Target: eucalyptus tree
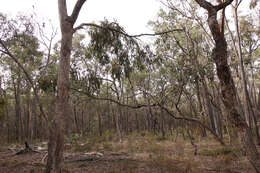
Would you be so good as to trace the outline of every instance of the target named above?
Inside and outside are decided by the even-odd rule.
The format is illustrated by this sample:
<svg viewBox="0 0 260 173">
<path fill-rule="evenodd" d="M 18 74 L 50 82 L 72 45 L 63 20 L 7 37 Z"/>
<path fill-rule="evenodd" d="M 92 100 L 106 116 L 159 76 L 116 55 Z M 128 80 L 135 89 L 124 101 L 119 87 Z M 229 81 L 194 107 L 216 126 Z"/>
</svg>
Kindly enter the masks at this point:
<svg viewBox="0 0 260 173">
<path fill-rule="evenodd" d="M 214 48 L 212 51 L 212 56 L 216 65 L 217 70 L 217 74 L 220 81 L 220 86 L 222 94 L 223 102 L 225 106 L 226 111 L 228 112 L 228 116 L 231 123 L 235 125 L 238 131 L 241 142 L 247 154 L 247 156 L 250 162 L 255 168 L 256 172 L 260 172 L 260 155 L 257 150 L 253 140 L 253 136 L 251 131 L 245 121 L 243 115 L 239 111 L 239 104 L 237 100 L 236 87 L 235 87 L 232 75 L 230 71 L 230 68 L 227 62 L 228 55 L 227 52 L 227 44 L 224 33 L 224 27 L 225 19 L 224 21 L 225 13 L 225 8 L 233 2 L 233 0 L 222 1 L 218 1 L 219 3 L 218 5 L 214 5 L 207 1 L 203 0 L 195 0 L 199 5 L 207 11 L 208 15 L 208 20 L 207 18 L 208 25 L 211 31 L 215 44 Z M 218 22 L 217 17 L 217 13 L 222 10 L 222 17 L 220 23 Z"/>
<path fill-rule="evenodd" d="M 73 35 L 76 30 L 73 28 L 82 7 L 86 0 L 78 0 L 74 7 L 71 15 L 68 15 L 66 0 L 58 0 L 58 8 L 60 24 L 61 36 L 62 36 L 61 41 L 60 54 L 58 75 L 57 84 L 57 89 L 56 112 L 55 110 L 56 115 L 53 118 L 52 124 L 49 127 L 49 133 L 48 154 L 48 158 L 46 168 L 46 173 L 55 172 L 61 172 L 63 160 L 63 152 L 64 140 L 65 128 L 66 120 L 68 116 L 69 96 L 68 92 L 69 90 L 69 80 L 70 64 L 70 60 L 72 45 L 72 41 Z"/>
<path fill-rule="evenodd" d="M 2 59 L 2 63 L 4 63 L 7 75 L 11 76 L 13 82 L 15 99 L 16 119 L 17 120 L 16 125 L 16 137 L 21 136 L 19 133 L 20 125 L 21 113 L 21 91 L 27 87 L 27 96 L 29 96 L 27 99 L 29 102 L 31 89 L 32 88 L 35 96 L 39 101 L 37 90 L 37 84 L 36 80 L 38 71 L 41 64 L 42 57 L 42 53 L 39 49 L 39 40 L 36 38 L 35 33 L 34 23 L 32 22 L 32 18 L 20 15 L 15 19 L 10 19 L 5 16 L 1 14 L 1 29 L 0 48 Z M 27 109 L 26 118 L 26 123 L 25 127 L 26 135 L 26 139 L 33 134 L 29 132 L 31 127 L 30 118 L 30 114 Z M 27 107 L 28 109 L 29 103 L 27 101 Z"/>
<path fill-rule="evenodd" d="M 160 11 L 158 21 L 151 23 L 156 31 L 169 30 L 174 27 L 183 28 L 183 31 L 177 34 L 175 33 L 170 33 L 160 36 L 155 42 L 157 58 L 161 60 L 162 64 L 159 68 L 165 72 L 168 81 L 177 94 L 184 92 L 181 95 L 181 100 L 187 100 L 188 104 L 184 101 L 179 103 L 180 108 L 187 115 L 196 118 L 206 126 L 209 124 L 211 132 L 216 135 L 222 136 L 222 128 L 221 121 L 222 113 L 220 108 L 216 102 L 218 101 L 217 97 L 213 97 L 216 89 L 214 81 L 215 75 L 213 62 L 209 57 L 210 53 L 209 48 L 212 43 L 211 39 L 208 38 L 206 27 L 203 23 L 201 18 L 195 13 L 199 10 L 194 3 L 188 2 L 185 3 L 189 5 L 180 5 L 181 2 L 177 1 L 168 1 L 164 4 L 170 9 Z M 178 97 L 172 98 L 168 98 L 168 102 L 177 103 Z M 202 135 L 205 135 L 204 127 L 202 125 Z M 183 9 L 183 6 L 189 6 L 189 9 Z M 187 110 L 191 110 L 188 114 Z M 209 123 L 207 123 L 207 119 L 209 119 Z"/>
<path fill-rule="evenodd" d="M 129 51 L 122 49 L 124 48 L 122 44 L 118 39 L 114 39 L 110 40 L 108 39 L 120 37 L 118 36 L 125 33 L 120 28 L 112 29 L 110 27 L 106 27 L 109 29 L 104 29 L 104 28 L 94 24 L 88 24 L 84 23 L 75 28 L 74 25 L 77 19 L 81 9 L 86 0 L 78 0 L 74 7 L 71 15 L 68 15 L 67 9 L 66 0 L 59 0 L 58 2 L 60 22 L 60 26 L 62 37 L 61 42 L 57 86 L 56 114 L 53 118 L 52 124 L 50 126 L 48 149 L 48 157 L 46 169 L 46 173 L 53 172 L 60 172 L 62 168 L 63 159 L 63 155 L 64 137 L 65 131 L 66 121 L 68 117 L 69 100 L 69 84 L 70 64 L 70 60 L 72 49 L 72 43 L 73 35 L 76 31 L 85 27 L 86 26 L 94 26 L 100 32 L 95 32 L 90 33 L 92 40 L 93 55 L 106 63 L 108 59 L 108 50 L 112 53 L 116 54 L 119 59 L 119 64 L 115 63 L 112 68 L 112 73 L 115 78 L 119 79 L 122 72 L 127 76 L 131 70 L 129 62 L 127 58 L 129 54 L 134 56 L 136 54 L 136 50 L 139 52 L 140 49 L 131 49 L 135 51 Z M 124 40 L 131 48 L 133 40 Z M 113 48 L 111 52 L 109 45 L 112 44 L 119 44 L 114 48 Z M 114 30 L 118 32 L 106 32 Z M 115 37 L 111 36 L 115 35 Z M 124 67 L 122 70 L 122 66 Z"/>
<path fill-rule="evenodd" d="M 235 4 L 233 6 L 232 4 L 233 16 L 234 20 L 236 37 L 235 38 L 236 42 L 232 39 L 233 44 L 235 53 L 236 54 L 239 61 L 241 81 L 243 90 L 244 109 L 246 121 L 249 127 L 249 128 L 253 128 L 253 126 L 252 122 L 254 122 L 258 146 L 260 143 L 260 139 L 256 116 L 253 107 L 253 102 L 257 103 L 255 99 L 253 94 L 250 99 L 250 90 L 254 91 L 255 90 L 254 81 L 253 70 L 252 72 L 251 70 L 251 75 L 253 82 L 253 86 L 250 86 L 249 79 L 248 73 L 247 75 L 245 68 L 246 68 L 246 64 L 250 63 L 251 67 L 252 71 L 252 64 L 254 62 L 250 62 L 252 57 L 248 57 L 250 58 L 247 63 L 243 63 L 246 61 L 244 54 L 245 55 L 244 51 L 248 50 L 249 51 L 251 55 L 257 45 L 257 41 L 253 41 L 259 39 L 257 35 L 253 35 L 253 31 L 245 33 L 251 36 L 249 37 L 244 37 L 244 43 L 248 42 L 248 49 L 244 44 L 245 50 L 242 50 L 242 37 L 240 28 L 239 23 L 238 8 L 242 1 L 235 0 Z M 252 26 L 251 30 L 253 30 L 254 27 Z M 233 37 L 231 34 L 231 38 L 234 38 Z"/>
<path fill-rule="evenodd" d="M 118 103 L 115 110 L 111 108 L 114 117 L 118 136 L 121 136 L 121 132 L 123 127 L 122 122 L 128 119 L 128 116 L 123 116 L 124 111 L 122 107 L 128 100 L 128 94 L 126 90 L 127 85 L 129 85 L 130 79 L 135 75 L 132 75 L 133 71 L 136 72 L 144 67 L 144 63 L 147 58 L 145 50 L 134 37 L 128 35 L 118 23 L 105 20 L 98 25 L 94 24 L 86 24 L 90 26 L 87 33 L 91 37 L 90 41 L 85 44 L 83 40 L 85 36 L 81 35 L 78 35 L 74 43 L 76 49 L 72 51 L 74 56 L 72 62 L 72 75 L 74 79 L 75 85 L 73 83 L 72 89 L 80 91 L 93 99 L 110 101 Z"/>
<path fill-rule="evenodd" d="M 244 62 L 245 70 L 247 73 L 248 78 L 249 92 L 252 99 L 252 103 L 255 108 L 257 104 L 257 94 L 256 90 L 257 84 L 258 75 L 257 74 L 258 70 L 256 67 L 256 65 L 259 61 L 257 57 L 259 57 L 260 43 L 259 32 L 258 27 L 259 27 L 257 23 L 260 21 L 253 20 L 255 19 L 250 15 L 251 16 L 247 15 L 248 16 L 241 16 L 239 19 L 239 25 L 241 41 L 242 50 L 244 57 Z"/>
</svg>

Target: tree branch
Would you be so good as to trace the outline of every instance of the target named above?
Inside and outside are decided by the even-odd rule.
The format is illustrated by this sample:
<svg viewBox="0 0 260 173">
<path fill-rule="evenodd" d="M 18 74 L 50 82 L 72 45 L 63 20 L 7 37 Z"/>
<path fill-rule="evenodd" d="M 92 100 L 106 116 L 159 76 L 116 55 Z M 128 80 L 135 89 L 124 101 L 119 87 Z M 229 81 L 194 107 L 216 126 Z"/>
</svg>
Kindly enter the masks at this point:
<svg viewBox="0 0 260 173">
<path fill-rule="evenodd" d="M 117 32 L 127 37 L 134 38 L 145 36 L 154 36 L 166 34 L 177 31 L 183 31 L 183 29 L 175 29 L 167 31 L 155 33 L 147 33 L 134 35 L 130 35 L 125 32 L 121 30 L 119 30 L 109 27 L 105 27 L 92 23 L 83 23 L 81 24 L 77 27 L 74 28 L 74 32 L 78 31 L 76 30 L 84 29 L 84 27 L 90 26 L 102 29 L 106 29 L 111 31 L 113 32 Z"/>
<path fill-rule="evenodd" d="M 218 11 L 226 7 L 232 3 L 234 1 L 232 0 L 228 0 L 225 2 L 218 5 L 214 6 L 210 3 L 205 0 L 195 0 L 200 6 L 208 11 L 212 11 L 210 10 L 215 9 L 217 11 Z"/>
<path fill-rule="evenodd" d="M 78 89 L 74 88 L 69 88 L 72 90 L 85 95 L 91 98 L 92 99 L 96 100 L 109 101 L 113 103 L 115 103 L 120 106 L 127 107 L 134 109 L 139 109 L 144 107 L 148 107 L 149 105 L 141 104 L 133 105 L 124 104 L 118 101 L 108 98 L 106 98 L 96 97 L 88 93 L 83 91 L 79 91 Z M 157 106 L 157 104 L 153 104 L 151 105 L 150 106 L 156 107 L 154 106 Z"/>
<path fill-rule="evenodd" d="M 85 0 L 78 0 L 74 7 L 73 11 L 70 17 L 71 17 L 72 23 L 72 25 L 74 25 L 78 17 L 80 10 L 85 2 L 87 1 Z"/>
<path fill-rule="evenodd" d="M 195 0 L 200 6 L 208 11 L 214 8 L 214 6 L 210 3 L 204 0 Z"/>
<path fill-rule="evenodd" d="M 210 128 L 204 124 L 198 119 L 187 117 L 182 115 L 182 113 L 178 107 L 179 106 L 175 105 L 177 110 L 180 115 L 181 113 L 181 116 L 175 116 L 170 110 L 163 106 L 159 104 L 157 105 L 162 109 L 169 115 L 173 118 L 179 120 L 183 120 L 196 123 L 197 124 L 198 124 L 209 131 L 216 139 L 220 144 L 225 146 L 225 145 L 224 141 L 220 139 L 216 133 Z"/>
<path fill-rule="evenodd" d="M 216 6 L 215 7 L 218 12 L 220 10 L 223 9 L 229 5 L 234 1 L 232 0 L 227 0 L 227 1 Z"/>
</svg>

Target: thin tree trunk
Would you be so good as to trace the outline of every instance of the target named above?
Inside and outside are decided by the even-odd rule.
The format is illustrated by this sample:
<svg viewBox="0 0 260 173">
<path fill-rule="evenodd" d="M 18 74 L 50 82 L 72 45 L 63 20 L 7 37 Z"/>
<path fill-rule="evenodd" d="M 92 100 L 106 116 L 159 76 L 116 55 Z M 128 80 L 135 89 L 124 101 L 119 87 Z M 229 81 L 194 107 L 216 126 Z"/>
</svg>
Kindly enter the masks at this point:
<svg viewBox="0 0 260 173">
<path fill-rule="evenodd" d="M 31 130 L 33 131 L 31 133 L 32 139 L 36 139 L 37 135 L 37 120 L 36 105 L 36 99 L 37 98 L 33 97 L 32 101 L 31 105 L 32 103 L 32 107 L 31 112 L 32 110 L 33 125 Z"/>
<path fill-rule="evenodd" d="M 103 132 L 102 122 L 101 111 L 98 111 L 102 108 L 101 107 L 99 100 L 96 104 L 98 107 L 98 109 L 96 111 L 98 118 L 98 128 L 99 136 L 102 136 Z"/>
<path fill-rule="evenodd" d="M 20 94 L 20 83 L 21 81 L 20 74 L 18 71 L 18 78 L 16 84 L 15 83 L 13 78 L 13 81 L 15 97 L 15 137 L 16 141 L 19 141 L 21 138 L 21 111 Z"/>
<path fill-rule="evenodd" d="M 257 140 L 257 142 L 260 146 L 260 137 L 258 129 L 256 123 L 256 117 L 255 117 L 252 104 L 247 87 L 247 77 L 244 69 L 244 65 L 243 61 L 241 43 L 240 34 L 238 21 L 238 17 L 237 10 L 239 5 L 238 0 L 236 0 L 236 4 L 233 8 L 234 12 L 235 26 L 236 33 L 236 37 L 238 41 L 238 53 L 241 70 L 242 81 L 243 85 L 243 90 L 246 104 L 245 109 L 246 116 L 249 127 L 251 130 L 252 122 L 252 117 L 256 127 L 255 128 Z"/>
</svg>

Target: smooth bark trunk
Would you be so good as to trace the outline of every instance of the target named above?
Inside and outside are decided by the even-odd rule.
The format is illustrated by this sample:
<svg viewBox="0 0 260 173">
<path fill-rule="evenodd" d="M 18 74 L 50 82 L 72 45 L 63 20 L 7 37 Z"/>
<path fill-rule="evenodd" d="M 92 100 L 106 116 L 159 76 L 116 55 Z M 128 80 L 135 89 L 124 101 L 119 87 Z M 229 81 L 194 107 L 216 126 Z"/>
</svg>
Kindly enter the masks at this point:
<svg viewBox="0 0 260 173">
<path fill-rule="evenodd" d="M 61 42 L 60 54 L 58 74 L 57 89 L 57 95 L 55 112 L 56 114 L 53 119 L 49 127 L 49 134 L 48 153 L 48 157 L 46 169 L 46 173 L 58 173 L 62 172 L 63 157 L 64 137 L 66 130 L 66 121 L 68 120 L 69 106 L 69 81 L 70 63 L 70 59 L 72 47 L 72 40 L 74 31 L 73 26 L 75 23 L 79 14 L 81 8 L 86 0 L 78 0 L 75 5 L 71 15 L 68 17 L 67 9 L 66 0 L 58 0 L 58 6 L 60 23 L 61 35 L 62 35 Z"/>
</svg>

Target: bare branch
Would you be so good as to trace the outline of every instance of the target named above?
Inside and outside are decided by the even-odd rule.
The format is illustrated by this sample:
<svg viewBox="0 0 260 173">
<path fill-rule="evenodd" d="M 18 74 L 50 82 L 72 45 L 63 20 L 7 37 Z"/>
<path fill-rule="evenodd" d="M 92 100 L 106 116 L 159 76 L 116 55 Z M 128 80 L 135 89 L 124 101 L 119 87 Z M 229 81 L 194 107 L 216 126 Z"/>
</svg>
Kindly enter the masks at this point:
<svg viewBox="0 0 260 173">
<path fill-rule="evenodd" d="M 72 25 L 74 25 L 78 17 L 80 11 L 83 5 L 86 1 L 87 0 L 78 0 L 74 7 L 73 11 L 70 17 L 71 17 L 72 21 Z"/>
<path fill-rule="evenodd" d="M 206 125 L 202 123 L 199 119 L 192 118 L 184 116 L 178 106 L 179 105 L 175 105 L 176 108 L 178 112 L 181 116 L 177 116 L 168 109 L 165 107 L 159 104 L 157 105 L 162 109 L 169 115 L 173 118 L 175 119 L 189 121 L 189 122 L 193 122 L 200 125 L 201 126 L 210 132 L 216 139 L 220 144 L 225 146 L 225 145 L 224 141 L 220 139 L 216 133 L 210 128 Z"/>
<path fill-rule="evenodd" d="M 223 9 L 229 5 L 234 1 L 232 0 L 227 0 L 227 1 L 216 6 L 215 7 L 218 12 L 220 10 Z"/>
<path fill-rule="evenodd" d="M 227 1 L 216 6 L 214 6 L 210 3 L 205 0 L 195 0 L 200 6 L 208 11 L 212 11 L 214 8 L 217 12 L 218 11 L 226 7 L 232 3 L 234 1 L 232 0 L 227 0 Z"/>
<path fill-rule="evenodd" d="M 183 31 L 183 29 L 175 29 L 162 32 L 154 33 L 147 33 L 134 35 L 130 35 L 125 32 L 121 30 L 119 30 L 109 27 L 105 27 L 92 23 L 83 23 L 77 27 L 74 28 L 74 32 L 78 31 L 76 30 L 85 29 L 83 28 L 89 26 L 96 27 L 102 29 L 106 29 L 111 31 L 113 32 L 117 32 L 127 37 L 134 38 L 145 36 L 154 36 L 167 34 L 173 32 L 179 31 Z"/>
<path fill-rule="evenodd" d="M 134 109 L 139 109 L 145 107 L 152 106 L 154 107 L 158 105 L 156 104 L 148 105 L 142 104 L 132 105 L 124 104 L 118 101 L 108 98 L 103 98 L 94 96 L 88 93 L 83 91 L 78 91 L 80 90 L 73 88 L 69 88 L 72 90 L 85 95 L 91 98 L 92 99 L 96 100 L 111 101 L 109 102 L 115 103 L 120 106 L 127 107 Z"/>
<path fill-rule="evenodd" d="M 200 6 L 208 11 L 214 8 L 214 6 L 210 3 L 204 0 L 195 0 Z"/>
</svg>

